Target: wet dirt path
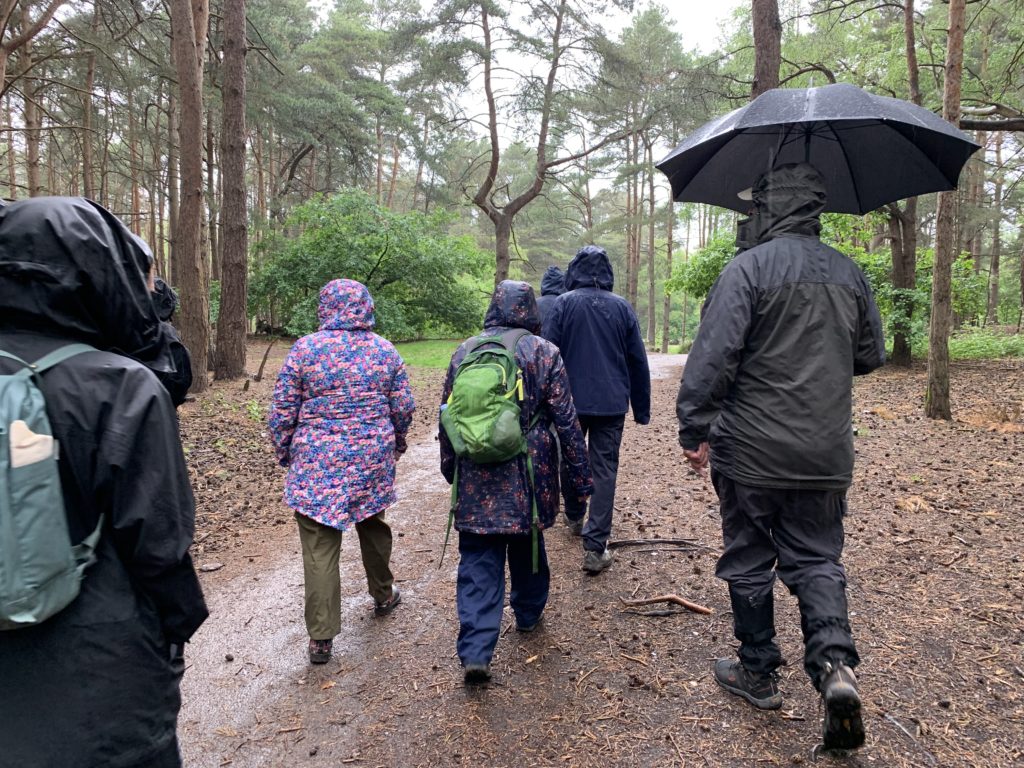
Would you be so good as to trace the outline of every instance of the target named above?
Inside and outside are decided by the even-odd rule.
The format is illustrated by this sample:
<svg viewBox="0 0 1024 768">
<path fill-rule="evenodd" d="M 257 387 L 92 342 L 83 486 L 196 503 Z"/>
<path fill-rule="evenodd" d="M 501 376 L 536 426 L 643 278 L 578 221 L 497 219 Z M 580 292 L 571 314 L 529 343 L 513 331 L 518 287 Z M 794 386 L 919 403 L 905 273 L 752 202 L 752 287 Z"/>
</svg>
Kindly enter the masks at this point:
<svg viewBox="0 0 1024 768">
<path fill-rule="evenodd" d="M 335 640 L 335 658 L 325 667 L 310 667 L 305 651 L 306 635 L 302 617 L 303 577 L 297 535 L 282 506 L 283 525 L 273 526 L 249 547 L 240 562 L 202 576 L 211 616 L 188 646 L 187 670 L 182 686 L 183 704 L 178 727 L 186 766 L 195 767 L 290 765 L 313 757 L 355 759 L 374 726 L 365 713 L 380 701 L 365 701 L 369 690 L 381 681 L 381 660 L 391 665 L 415 664 L 424 658 L 424 646 L 437 646 L 438 628 L 444 625 L 442 647 L 431 649 L 430 672 L 442 682 L 432 687 L 434 695 L 461 683 L 452 646 L 457 627 L 453 607 L 454 573 L 458 558 L 454 538 L 441 570 L 437 568 L 443 536 L 449 487 L 438 472 L 436 438 L 421 438 L 400 461 L 396 481 L 400 501 L 387 513 L 395 534 L 394 569 L 404 602 L 391 618 L 373 618 L 357 546 L 349 537 L 342 548 L 342 632 Z M 677 377 L 685 355 L 650 355 L 652 379 Z M 400 668 L 389 670 L 386 678 L 400 680 L 410 676 Z M 421 698 L 418 682 L 408 690 L 410 700 Z M 438 659 L 447 667 L 439 676 Z M 549 544 L 558 553 L 560 541 Z M 268 495 L 280 489 L 267 487 Z"/>
</svg>

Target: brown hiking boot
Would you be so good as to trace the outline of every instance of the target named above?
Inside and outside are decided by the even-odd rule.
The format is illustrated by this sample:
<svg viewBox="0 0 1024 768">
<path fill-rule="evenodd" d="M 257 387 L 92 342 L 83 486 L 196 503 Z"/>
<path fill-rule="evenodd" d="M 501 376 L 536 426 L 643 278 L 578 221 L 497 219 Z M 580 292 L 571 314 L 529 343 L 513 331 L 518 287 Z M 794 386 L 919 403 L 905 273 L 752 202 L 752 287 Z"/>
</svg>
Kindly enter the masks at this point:
<svg viewBox="0 0 1024 768">
<path fill-rule="evenodd" d="M 774 672 L 763 674 L 751 672 L 744 667 L 741 662 L 727 659 L 718 659 L 714 666 L 714 676 L 719 685 L 731 693 L 740 696 L 759 709 L 774 710 L 781 708 L 783 700 L 777 684 L 777 677 Z"/>
<path fill-rule="evenodd" d="M 862 706 L 857 687 L 857 680 L 852 670 L 846 664 L 826 662 L 826 672 L 821 688 L 825 711 L 823 729 L 823 750 L 852 750 L 861 747 L 865 740 L 865 730 L 861 710 Z"/>
</svg>

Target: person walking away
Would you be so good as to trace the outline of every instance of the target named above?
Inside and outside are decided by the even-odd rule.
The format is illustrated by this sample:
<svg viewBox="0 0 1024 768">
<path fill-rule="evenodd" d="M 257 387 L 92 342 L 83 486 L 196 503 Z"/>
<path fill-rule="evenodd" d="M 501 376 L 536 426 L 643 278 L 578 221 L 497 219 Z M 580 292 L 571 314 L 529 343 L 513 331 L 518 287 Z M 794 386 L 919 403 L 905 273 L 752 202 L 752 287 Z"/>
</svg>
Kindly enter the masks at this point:
<svg viewBox="0 0 1024 768">
<path fill-rule="evenodd" d="M 178 306 L 178 295 L 161 277 L 154 277 L 151 294 L 154 305 L 169 345 L 169 351 L 175 368 L 173 372 L 156 372 L 158 378 L 167 390 L 176 409 L 184 403 L 193 380 L 190 353 L 181 340 L 179 333 L 172 323 L 173 316 Z"/>
<path fill-rule="evenodd" d="M 555 302 L 546 336 L 560 350 L 567 369 L 582 430 L 589 441 L 589 457 L 594 479 L 594 489 L 585 526 L 586 506 L 569 497 L 565 498 L 566 518 L 571 530 L 578 535 L 582 533 L 584 550 L 583 570 L 596 575 L 611 565 L 613 559 L 607 545 L 611 532 L 620 447 L 626 414 L 631 404 L 636 424 L 647 425 L 650 419 L 650 373 L 639 324 L 632 308 L 626 300 L 612 292 L 614 278 L 611 264 L 604 249 L 594 244 L 580 249 L 568 267 L 566 275 L 566 292 Z"/>
<path fill-rule="evenodd" d="M 540 330 L 540 320 L 532 287 L 523 282 L 505 280 L 497 286 L 485 317 L 483 334 L 462 344 L 453 355 L 443 387 L 440 438 L 441 472 L 453 488 L 453 517 L 458 534 L 460 558 L 457 581 L 457 604 L 460 626 L 456 647 L 468 685 L 490 680 L 490 662 L 499 637 L 504 600 L 506 558 L 511 582 L 510 601 L 518 632 L 531 632 L 537 628 L 548 599 L 550 577 L 542 531 L 552 525 L 558 512 L 559 482 L 554 430 L 561 443 L 568 484 L 565 493 L 583 504 L 593 488 L 583 435 L 579 426 L 564 365 L 556 347 L 535 334 Z M 466 455 L 457 455 L 448 431 L 473 414 L 460 412 L 462 380 L 456 389 L 457 377 L 472 376 L 469 357 L 487 349 L 511 352 L 518 375 L 505 382 L 499 375 L 497 397 L 504 401 L 510 391 L 518 410 L 520 453 L 503 462 L 477 463 Z M 481 359 L 481 365 L 495 365 Z"/>
<path fill-rule="evenodd" d="M 0 495 L 17 487 L 17 473 L 42 471 L 55 454 L 69 542 L 95 541 L 94 562 L 84 571 L 76 598 L 44 621 L 0 632 L 0 767 L 69 768 L 170 768 L 182 765 L 176 735 L 183 647 L 208 614 L 189 552 L 194 530 L 194 503 L 172 403 L 149 367 L 166 367 L 166 351 L 140 259 L 123 224 L 99 205 L 81 198 L 36 197 L 0 209 L 0 376 L 25 371 L 25 363 L 41 363 L 33 378 L 44 399 L 50 430 L 59 447 L 40 457 L 16 440 L 4 452 L 11 469 L 0 482 Z M 0 553 L 0 572 L 11 575 L 10 553 Z M 4 442 L 15 436 L 14 425 L 3 424 Z M 29 540 L 4 532 L 4 544 Z M 68 348 L 73 342 L 93 347 Z"/>
<path fill-rule="evenodd" d="M 780 166 L 762 176 L 752 189 L 754 212 L 747 226 L 756 246 L 737 255 L 724 269 L 705 301 L 699 330 L 685 367 L 677 404 L 680 443 L 691 466 L 702 473 L 710 459 L 712 480 L 720 500 L 724 546 L 715 574 L 729 584 L 739 661 L 718 660 L 713 669 L 719 685 L 764 710 L 782 706 L 775 671 L 783 663 L 775 638 L 773 589 L 776 573 L 798 599 L 805 649 L 804 668 L 825 701 L 824 747 L 856 749 L 865 741 L 861 705 L 853 670 L 859 661 L 848 618 L 845 570 L 840 562 L 847 489 L 851 484 L 854 455 L 851 422 L 851 377 L 868 373 L 885 363 L 884 340 L 879 313 L 864 275 L 853 261 L 820 241 L 820 216 L 826 201 L 823 177 L 812 165 L 801 163 Z"/>
<path fill-rule="evenodd" d="M 277 380 L 268 424 L 278 460 L 287 470 L 284 500 L 295 513 L 303 555 L 305 590 L 305 620 L 309 636 L 308 651 L 311 664 L 327 663 L 332 655 L 333 638 L 340 632 L 340 591 L 339 558 L 342 533 L 355 525 L 375 615 L 388 615 L 402 600 L 390 567 L 392 532 L 384 518 L 385 510 L 397 501 L 394 484 L 396 462 L 407 448 L 406 437 L 415 407 L 404 363 L 391 343 L 374 333 L 374 303 L 367 288 L 357 281 L 342 279 L 329 282 L 319 293 L 319 331 L 300 338 L 291 348 Z"/>
<path fill-rule="evenodd" d="M 565 275 L 559 267 L 551 265 L 546 270 L 542 277 L 540 295 L 537 299 L 537 304 L 542 328 L 541 335 L 547 339 L 547 322 L 554 304 L 559 296 L 565 292 Z"/>
</svg>

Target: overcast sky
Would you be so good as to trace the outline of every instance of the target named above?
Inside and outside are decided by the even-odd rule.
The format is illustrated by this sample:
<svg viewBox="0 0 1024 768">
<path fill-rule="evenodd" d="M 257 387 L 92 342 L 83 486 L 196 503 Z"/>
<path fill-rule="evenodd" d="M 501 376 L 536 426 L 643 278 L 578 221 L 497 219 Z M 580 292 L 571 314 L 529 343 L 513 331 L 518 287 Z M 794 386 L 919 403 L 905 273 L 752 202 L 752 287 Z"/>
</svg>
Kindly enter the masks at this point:
<svg viewBox="0 0 1024 768">
<path fill-rule="evenodd" d="M 676 22 L 675 30 L 681 34 L 685 48 L 690 50 L 695 48 L 707 53 L 717 47 L 721 37 L 720 24 L 729 19 L 737 7 L 749 5 L 750 0 L 668 0 L 661 3 Z M 616 28 L 614 21 L 609 21 L 608 26 L 609 33 L 614 37 Z M 628 22 L 628 15 L 622 14 L 619 28 Z M 644 7 L 645 3 L 639 1 L 635 7 L 639 9 Z"/>
</svg>

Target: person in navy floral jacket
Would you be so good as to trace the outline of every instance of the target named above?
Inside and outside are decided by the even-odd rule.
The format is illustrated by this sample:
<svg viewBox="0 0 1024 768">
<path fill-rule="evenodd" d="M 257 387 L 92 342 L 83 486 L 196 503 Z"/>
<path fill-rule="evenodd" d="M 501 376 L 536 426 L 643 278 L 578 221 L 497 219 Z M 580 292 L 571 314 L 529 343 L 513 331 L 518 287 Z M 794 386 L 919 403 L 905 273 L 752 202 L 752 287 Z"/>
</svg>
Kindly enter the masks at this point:
<svg viewBox="0 0 1024 768">
<path fill-rule="evenodd" d="M 548 598 L 549 576 L 542 531 L 538 531 L 539 560 L 537 573 L 533 573 L 532 505 L 525 458 L 521 456 L 501 464 L 479 464 L 457 457 L 443 428 L 440 432 L 441 471 L 450 484 L 459 460 L 457 499 L 454 524 L 459 533 L 460 559 L 457 582 L 457 603 L 460 625 L 457 647 L 467 683 L 482 683 L 490 679 L 490 661 L 499 636 L 505 589 L 505 561 L 507 556 L 511 583 L 510 601 L 518 631 L 529 632 L 537 627 Z M 584 504 L 593 489 L 586 447 L 570 392 L 568 376 L 557 348 L 538 335 L 525 335 L 516 344 L 515 357 L 524 377 L 524 400 L 521 404 L 521 422 L 524 429 L 537 417 L 526 437 L 534 471 L 540 529 L 553 525 L 559 505 L 558 449 L 551 428 L 552 424 L 561 444 L 569 494 Z M 539 335 L 542 326 L 533 289 L 528 283 L 505 280 L 497 286 L 484 320 L 484 334 L 497 336 L 510 329 L 522 328 Z M 441 402 L 448 402 L 457 368 L 469 349 L 466 343 L 455 352 L 449 365 Z"/>
<path fill-rule="evenodd" d="M 334 280 L 321 289 L 319 309 L 320 330 L 299 339 L 293 346 L 278 377 L 270 418 L 270 430 L 279 462 L 288 468 L 284 501 L 295 511 L 302 545 L 305 580 L 305 612 L 311 663 L 326 663 L 331 657 L 333 637 L 340 632 L 340 584 L 338 564 L 342 532 L 355 525 L 376 615 L 387 615 L 401 600 L 390 569 L 392 534 L 384 519 L 384 511 L 396 501 L 394 483 L 396 459 L 406 450 L 406 437 L 415 407 L 404 363 L 392 344 L 374 333 L 374 303 L 365 285 L 352 280 Z"/>
</svg>

